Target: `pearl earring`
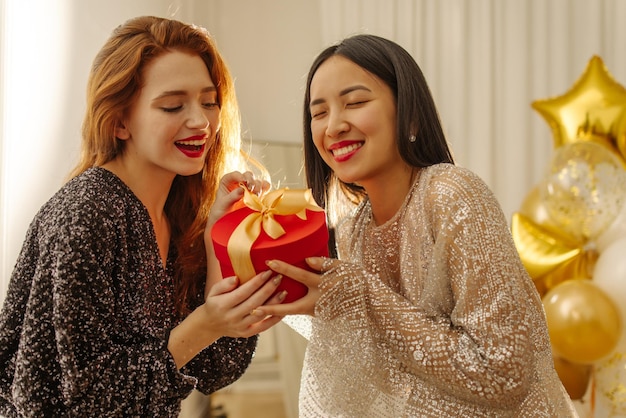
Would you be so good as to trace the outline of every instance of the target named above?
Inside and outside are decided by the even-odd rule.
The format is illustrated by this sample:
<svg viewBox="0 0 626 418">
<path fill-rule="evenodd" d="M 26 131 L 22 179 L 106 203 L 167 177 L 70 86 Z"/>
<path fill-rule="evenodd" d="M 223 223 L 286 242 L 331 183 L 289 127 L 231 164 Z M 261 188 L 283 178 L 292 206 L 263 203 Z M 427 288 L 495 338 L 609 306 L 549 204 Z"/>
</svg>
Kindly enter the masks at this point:
<svg viewBox="0 0 626 418">
<path fill-rule="evenodd" d="M 408 139 L 409 139 L 410 142 L 414 143 L 416 140 L 416 136 L 414 135 L 410 135 Z"/>
</svg>

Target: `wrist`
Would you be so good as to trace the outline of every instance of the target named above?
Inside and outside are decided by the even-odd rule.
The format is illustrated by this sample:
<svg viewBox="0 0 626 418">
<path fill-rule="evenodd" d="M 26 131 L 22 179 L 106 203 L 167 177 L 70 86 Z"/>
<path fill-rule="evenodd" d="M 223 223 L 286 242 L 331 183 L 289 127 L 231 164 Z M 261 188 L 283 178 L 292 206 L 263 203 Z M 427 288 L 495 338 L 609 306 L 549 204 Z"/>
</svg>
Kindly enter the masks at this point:
<svg viewBox="0 0 626 418">
<path fill-rule="evenodd" d="M 206 326 L 207 320 L 204 305 L 202 305 L 193 311 L 178 325 L 171 330 L 168 341 L 168 349 L 172 355 L 179 370 L 192 359 L 201 351 L 210 345 L 218 339 L 220 335 Z"/>
</svg>

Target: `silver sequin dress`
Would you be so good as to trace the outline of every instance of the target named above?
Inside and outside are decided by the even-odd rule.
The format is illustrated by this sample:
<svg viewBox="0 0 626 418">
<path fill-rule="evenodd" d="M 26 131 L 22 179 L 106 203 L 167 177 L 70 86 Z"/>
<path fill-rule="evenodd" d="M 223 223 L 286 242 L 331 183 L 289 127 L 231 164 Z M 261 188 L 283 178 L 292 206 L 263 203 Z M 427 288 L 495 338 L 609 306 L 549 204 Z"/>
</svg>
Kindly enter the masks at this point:
<svg viewBox="0 0 626 418">
<path fill-rule="evenodd" d="M 363 202 L 352 217 L 339 226 L 337 239 L 340 265 L 324 275 L 305 359 L 300 396 L 300 417 L 438 417 L 576 417 L 576 412 L 554 369 L 544 313 L 538 293 L 520 261 L 505 218 L 497 201 L 483 181 L 467 170 L 450 164 L 440 164 L 422 170 L 397 214 L 384 225 L 373 224 L 369 202 Z"/>
<path fill-rule="evenodd" d="M 32 222 L 12 276 L 0 318 L 0 415 L 42 417 L 178 417 L 181 402 L 194 388 L 209 393 L 229 384 L 242 375 L 251 360 L 256 344 L 256 337 L 245 339 L 222 338 L 203 351 L 179 371 L 167 349 L 168 333 L 179 321 L 174 309 L 173 286 L 174 251 L 171 246 L 167 270 L 163 267 L 151 222 L 146 208 L 120 179 L 105 169 L 93 168 L 70 181 L 44 205 Z"/>
</svg>

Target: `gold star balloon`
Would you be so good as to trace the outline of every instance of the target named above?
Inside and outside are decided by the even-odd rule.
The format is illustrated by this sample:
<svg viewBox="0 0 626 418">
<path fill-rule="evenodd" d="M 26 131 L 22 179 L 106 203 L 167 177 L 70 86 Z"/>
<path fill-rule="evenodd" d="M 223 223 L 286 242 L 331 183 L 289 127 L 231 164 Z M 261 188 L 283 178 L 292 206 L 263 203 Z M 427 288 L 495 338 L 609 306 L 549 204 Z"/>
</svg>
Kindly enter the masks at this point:
<svg viewBox="0 0 626 418">
<path fill-rule="evenodd" d="M 626 89 L 614 80 L 607 70 L 600 56 L 593 56 L 589 62 L 586 69 L 582 75 L 569 91 L 560 96 L 548 99 L 534 101 L 531 106 L 540 113 L 548 123 L 553 133 L 555 148 L 570 143 L 582 141 L 595 141 L 607 146 L 626 160 Z"/>
</svg>

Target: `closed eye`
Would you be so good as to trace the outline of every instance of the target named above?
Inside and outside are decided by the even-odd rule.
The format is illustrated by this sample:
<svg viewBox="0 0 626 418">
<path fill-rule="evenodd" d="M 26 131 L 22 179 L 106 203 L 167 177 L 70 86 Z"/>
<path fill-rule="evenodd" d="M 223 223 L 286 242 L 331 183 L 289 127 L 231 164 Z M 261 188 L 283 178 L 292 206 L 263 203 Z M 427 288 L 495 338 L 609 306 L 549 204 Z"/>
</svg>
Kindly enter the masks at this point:
<svg viewBox="0 0 626 418">
<path fill-rule="evenodd" d="M 326 113 L 326 111 L 320 111 L 316 112 L 311 112 L 311 116 L 313 119 L 321 117 L 325 115 Z"/>
<path fill-rule="evenodd" d="M 170 113 L 174 113 L 181 110 L 183 108 L 182 104 L 181 106 L 171 107 L 161 107 L 161 109 L 165 112 Z"/>
</svg>

